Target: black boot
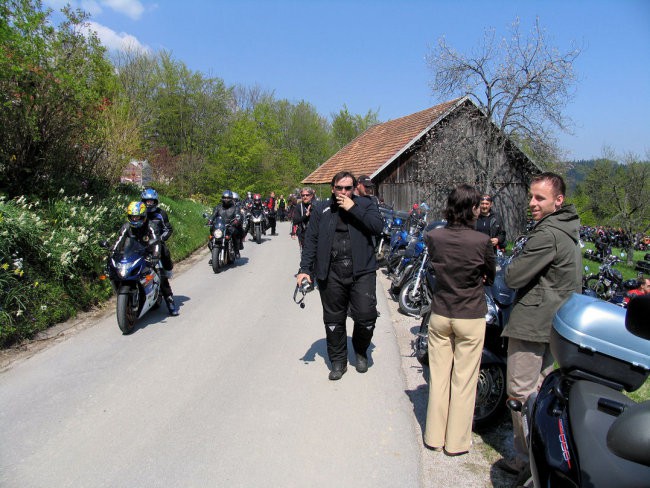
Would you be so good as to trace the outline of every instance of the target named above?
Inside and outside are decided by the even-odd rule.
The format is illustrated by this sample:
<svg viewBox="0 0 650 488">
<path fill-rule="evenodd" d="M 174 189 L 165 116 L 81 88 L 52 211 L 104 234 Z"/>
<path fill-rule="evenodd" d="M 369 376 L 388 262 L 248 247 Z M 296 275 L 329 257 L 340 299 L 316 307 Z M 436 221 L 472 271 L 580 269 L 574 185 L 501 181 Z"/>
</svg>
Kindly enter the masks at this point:
<svg viewBox="0 0 650 488">
<path fill-rule="evenodd" d="M 344 363 L 337 362 L 332 364 L 332 369 L 330 373 L 329 374 L 329 380 L 334 380 L 332 381 L 340 380 L 345 372 L 347 371 L 347 365 L 348 364 Z"/>
<path fill-rule="evenodd" d="M 175 304 L 173 295 L 171 295 L 167 297 L 166 296 L 165 301 L 167 305 L 169 313 L 172 316 L 178 316 L 179 312 L 178 308 Z"/>
</svg>

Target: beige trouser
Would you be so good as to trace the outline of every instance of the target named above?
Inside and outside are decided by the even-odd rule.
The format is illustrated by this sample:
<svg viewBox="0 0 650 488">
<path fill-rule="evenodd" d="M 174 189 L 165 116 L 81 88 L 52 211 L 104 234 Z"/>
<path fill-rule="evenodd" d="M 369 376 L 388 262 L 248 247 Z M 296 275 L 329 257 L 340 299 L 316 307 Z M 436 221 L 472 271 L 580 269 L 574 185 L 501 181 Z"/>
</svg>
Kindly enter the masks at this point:
<svg viewBox="0 0 650 488">
<path fill-rule="evenodd" d="M 468 451 L 471 444 L 471 434 L 477 383 L 486 325 L 485 319 L 455 319 L 432 314 L 428 328 L 428 343 L 430 374 L 428 406 L 424 439 L 426 444 L 431 447 L 444 447 L 447 452 L 454 453 Z"/>
<path fill-rule="evenodd" d="M 509 338 L 508 347 L 506 385 L 508 398 L 516 399 L 524 403 L 531 393 L 538 391 L 545 377 L 553 371 L 554 361 L 548 343 L 526 341 L 513 338 Z M 513 445 L 515 453 L 514 463 L 522 468 L 528 464 L 528 454 L 523 429 L 521 413 L 512 411 L 513 435 Z"/>
</svg>

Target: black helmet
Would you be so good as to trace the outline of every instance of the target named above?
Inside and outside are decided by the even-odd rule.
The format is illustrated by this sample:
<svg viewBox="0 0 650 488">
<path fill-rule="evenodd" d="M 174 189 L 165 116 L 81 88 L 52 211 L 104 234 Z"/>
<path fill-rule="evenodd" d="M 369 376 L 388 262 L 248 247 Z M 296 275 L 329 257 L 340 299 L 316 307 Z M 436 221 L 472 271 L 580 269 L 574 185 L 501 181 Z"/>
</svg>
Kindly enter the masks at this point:
<svg viewBox="0 0 650 488">
<path fill-rule="evenodd" d="M 230 190 L 225 190 L 222 195 L 221 202 L 222 200 L 222 205 L 227 208 L 231 206 L 233 203 L 233 192 Z"/>
</svg>

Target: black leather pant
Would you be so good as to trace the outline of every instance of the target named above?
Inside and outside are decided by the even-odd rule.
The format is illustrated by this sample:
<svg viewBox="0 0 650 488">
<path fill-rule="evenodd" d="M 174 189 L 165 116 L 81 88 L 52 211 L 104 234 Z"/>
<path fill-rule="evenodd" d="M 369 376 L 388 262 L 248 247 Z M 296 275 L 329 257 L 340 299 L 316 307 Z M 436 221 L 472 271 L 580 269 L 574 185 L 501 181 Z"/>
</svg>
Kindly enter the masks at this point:
<svg viewBox="0 0 650 488">
<path fill-rule="evenodd" d="M 347 340 L 346 321 L 349 310 L 354 322 L 354 327 L 352 337 L 352 345 L 355 352 L 365 357 L 373 335 L 377 316 L 376 303 L 376 273 L 372 272 L 353 278 L 351 270 L 351 266 L 345 267 L 333 262 L 326 280 L 318 282 L 319 289 L 323 310 L 323 317 L 326 333 L 328 357 L 331 363 L 340 363 L 347 364 Z"/>
</svg>

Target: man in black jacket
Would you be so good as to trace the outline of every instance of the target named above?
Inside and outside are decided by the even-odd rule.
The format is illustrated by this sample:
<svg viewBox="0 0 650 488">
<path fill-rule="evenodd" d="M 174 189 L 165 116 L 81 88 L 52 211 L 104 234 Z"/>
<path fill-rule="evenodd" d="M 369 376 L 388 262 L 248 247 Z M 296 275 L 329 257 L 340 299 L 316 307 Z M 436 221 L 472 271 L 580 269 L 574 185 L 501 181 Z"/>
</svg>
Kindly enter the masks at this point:
<svg viewBox="0 0 650 488">
<path fill-rule="evenodd" d="M 505 250 L 506 232 L 502 220 L 499 215 L 492 211 L 492 196 L 485 194 L 481 196 L 480 207 L 480 213 L 477 220 L 475 229 L 489 236 L 495 252 L 499 249 Z"/>
<path fill-rule="evenodd" d="M 336 174 L 332 180 L 332 197 L 314 205 L 306 232 L 297 281 L 300 285 L 304 278 L 311 282 L 311 275 L 317 280 L 323 308 L 323 317 L 325 325 L 328 355 L 331 365 L 330 380 L 339 380 L 347 370 L 347 343 L 346 320 L 349 307 L 354 323 L 352 342 L 356 357 L 356 370 L 363 374 L 368 368 L 367 351 L 372 338 L 377 316 L 376 303 L 376 264 L 372 237 L 382 232 L 383 221 L 377 205 L 370 199 L 352 194 L 358 182 L 351 173 L 344 171 Z"/>
</svg>

